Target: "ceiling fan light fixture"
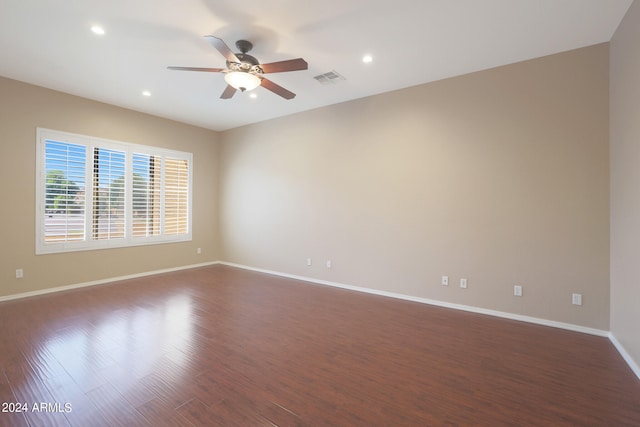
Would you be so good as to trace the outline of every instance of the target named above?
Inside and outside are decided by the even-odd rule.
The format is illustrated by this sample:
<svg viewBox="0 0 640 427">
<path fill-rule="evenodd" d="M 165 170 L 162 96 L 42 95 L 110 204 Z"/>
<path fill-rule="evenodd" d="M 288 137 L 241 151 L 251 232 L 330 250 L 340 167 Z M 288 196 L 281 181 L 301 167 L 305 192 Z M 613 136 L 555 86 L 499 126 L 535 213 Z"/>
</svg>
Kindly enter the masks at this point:
<svg viewBox="0 0 640 427">
<path fill-rule="evenodd" d="M 232 71 L 225 74 L 225 80 L 229 85 L 242 92 L 246 91 L 250 91 L 258 87 L 261 83 L 261 79 L 255 75 L 248 72 L 240 71 Z"/>
<path fill-rule="evenodd" d="M 239 90 L 243 92 L 252 90 L 260 86 L 285 99 L 289 100 L 295 98 L 296 94 L 262 76 L 265 74 L 304 70 L 308 70 L 308 64 L 303 58 L 299 58 L 262 64 L 254 57 L 246 53 L 252 49 L 252 44 L 245 40 L 239 40 L 235 45 L 242 53 L 233 53 L 223 40 L 212 35 L 206 36 L 211 45 L 226 59 L 226 68 L 168 66 L 167 69 L 176 70 L 206 72 L 223 73 L 227 85 L 219 98 L 224 99 L 230 99 Z"/>
</svg>

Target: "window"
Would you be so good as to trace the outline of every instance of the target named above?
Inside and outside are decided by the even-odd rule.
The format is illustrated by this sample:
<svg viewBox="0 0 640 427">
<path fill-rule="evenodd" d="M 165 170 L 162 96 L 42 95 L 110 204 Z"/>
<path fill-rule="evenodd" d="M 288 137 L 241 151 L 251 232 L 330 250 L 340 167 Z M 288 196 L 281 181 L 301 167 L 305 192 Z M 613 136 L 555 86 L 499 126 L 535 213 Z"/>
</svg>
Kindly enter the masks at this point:
<svg viewBox="0 0 640 427">
<path fill-rule="evenodd" d="M 37 134 L 36 253 L 40 254 L 191 240 L 191 190 L 192 154 L 182 152 L 107 140 L 39 128 Z"/>
</svg>

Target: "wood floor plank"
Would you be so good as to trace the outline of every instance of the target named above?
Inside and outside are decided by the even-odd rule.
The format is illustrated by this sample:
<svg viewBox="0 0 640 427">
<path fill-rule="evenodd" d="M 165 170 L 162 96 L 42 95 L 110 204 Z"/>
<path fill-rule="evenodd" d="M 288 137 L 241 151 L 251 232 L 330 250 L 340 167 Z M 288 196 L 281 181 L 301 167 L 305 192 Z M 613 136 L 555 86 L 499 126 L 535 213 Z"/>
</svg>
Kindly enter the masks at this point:
<svg viewBox="0 0 640 427">
<path fill-rule="evenodd" d="M 112 384 L 108 383 L 93 390 L 87 394 L 97 409 L 97 411 L 106 421 L 110 426 L 120 426 L 124 427 L 137 426 L 144 426 L 149 424 L 142 414 L 141 414 L 128 402 L 124 396 L 120 394 Z"/>
<path fill-rule="evenodd" d="M 13 410 L 7 409 L 7 412 L 0 413 L 0 427 L 29 427 L 24 413 L 20 412 L 14 412 Z M 11 400 L 2 400 L 2 402 L 15 403 L 15 401 Z"/>
<path fill-rule="evenodd" d="M 140 413 L 144 416 L 151 426 L 156 427 L 194 427 L 195 425 L 182 416 L 169 402 L 165 401 L 161 398 L 155 398 L 147 402 L 137 408 Z"/>
<path fill-rule="evenodd" d="M 54 378 L 67 373 L 62 365 L 58 361 L 56 357 L 48 349 L 46 345 L 39 346 L 33 347 L 29 353 L 25 355 L 29 363 L 36 374 L 40 379 Z"/>
<path fill-rule="evenodd" d="M 34 372 L 31 365 L 25 360 L 24 362 L 10 365 L 5 367 L 5 373 L 13 392 L 15 398 L 15 402 L 23 404 L 25 408 L 24 415 L 30 425 L 47 427 L 51 426 L 60 427 L 66 427 L 70 426 L 63 412 L 61 412 L 63 402 L 57 402 L 54 397 L 49 391 L 42 379 Z"/>
<path fill-rule="evenodd" d="M 0 426 L 44 425 L 103 426 L 372 426 L 404 425 L 571 426 L 640 426 L 640 382 L 607 338 L 327 287 L 219 265 L 0 303 L 0 400 L 72 404 L 72 413 L 0 414 Z"/>
<path fill-rule="evenodd" d="M 91 400 L 77 384 L 69 374 L 63 374 L 55 377 L 45 379 L 44 383 L 56 402 L 64 405 L 65 411 L 64 413 L 67 420 L 72 426 L 80 427 L 87 426 L 107 426 L 109 425 L 99 412 Z"/>
<path fill-rule="evenodd" d="M 11 389 L 8 378 L 6 376 L 4 369 L 0 368 L 0 403 L 8 406 L 1 408 L 0 416 L 0 427 L 19 427 L 28 426 L 28 425 L 25 415 L 21 412 L 16 412 L 13 404 L 18 403 Z"/>
<path fill-rule="evenodd" d="M 179 407 L 177 411 L 182 417 L 194 425 L 199 426 L 211 425 L 212 426 L 222 426 L 222 421 L 216 413 L 209 412 L 209 407 L 205 404 L 197 399 L 192 399 Z"/>
<path fill-rule="evenodd" d="M 192 400 L 178 409 L 179 413 L 194 425 L 201 426 L 240 427 L 251 426 L 273 427 L 272 423 L 257 413 L 256 409 L 251 403 L 233 396 L 212 406 L 208 406 L 197 399 Z"/>
<path fill-rule="evenodd" d="M 291 410 L 275 402 L 267 402 L 258 409 L 260 415 L 274 425 L 280 427 L 300 427 L 304 426 L 299 414 L 297 414 Z"/>
<path fill-rule="evenodd" d="M 186 377 L 184 380 L 188 381 L 188 385 L 181 381 L 168 380 L 166 376 L 159 372 L 151 374 L 148 376 L 141 379 L 140 381 L 154 396 L 159 398 L 167 404 L 172 410 L 186 403 L 194 398 L 195 392 L 191 390 L 192 378 Z"/>
</svg>

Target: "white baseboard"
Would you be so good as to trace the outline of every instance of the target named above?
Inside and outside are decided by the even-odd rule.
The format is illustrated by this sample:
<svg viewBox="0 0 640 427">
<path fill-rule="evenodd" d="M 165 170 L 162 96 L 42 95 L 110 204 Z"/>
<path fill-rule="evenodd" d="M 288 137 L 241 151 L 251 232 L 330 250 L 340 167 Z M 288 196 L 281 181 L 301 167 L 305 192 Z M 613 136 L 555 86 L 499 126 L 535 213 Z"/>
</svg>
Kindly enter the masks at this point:
<svg viewBox="0 0 640 427">
<path fill-rule="evenodd" d="M 385 291 L 322 280 L 263 269 L 221 261 L 218 264 L 289 278 L 313 283 L 377 295 L 427 304 L 497 317 L 520 321 L 563 329 L 578 332 L 604 337 L 610 337 L 609 331 L 592 328 L 528 316 L 464 305 L 429 299 Z"/>
<path fill-rule="evenodd" d="M 5 296 L 0 296 L 0 302 L 31 297 L 41 295 L 75 289 L 92 286 L 105 284 L 125 280 L 160 274 L 183 270 L 207 266 L 218 264 L 218 260 L 213 262 L 210 262 L 183 266 L 158 270 L 127 275 L 92 281 L 69 285 L 22 293 Z"/>
<path fill-rule="evenodd" d="M 635 374 L 640 380 L 640 367 L 633 359 L 622 345 L 617 339 L 611 331 L 608 336 L 609 340 L 613 343 L 619 353 Z"/>
</svg>

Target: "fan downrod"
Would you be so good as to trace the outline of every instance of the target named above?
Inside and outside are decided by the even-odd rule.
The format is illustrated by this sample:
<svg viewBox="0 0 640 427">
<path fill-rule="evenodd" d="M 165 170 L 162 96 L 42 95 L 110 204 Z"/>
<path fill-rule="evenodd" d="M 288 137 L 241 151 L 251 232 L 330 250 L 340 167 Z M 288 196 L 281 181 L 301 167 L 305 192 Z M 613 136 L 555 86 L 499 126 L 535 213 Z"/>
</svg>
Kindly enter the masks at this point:
<svg viewBox="0 0 640 427">
<path fill-rule="evenodd" d="M 246 40 L 238 40 L 235 44 L 236 48 L 242 53 L 237 53 L 236 56 L 242 64 L 247 64 L 245 71 L 247 71 L 249 67 L 254 66 L 259 66 L 259 62 L 256 58 L 246 53 L 251 50 L 253 47 L 252 43 Z M 229 61 L 227 61 L 227 66 L 230 67 Z"/>
<path fill-rule="evenodd" d="M 246 40 L 237 40 L 235 44 L 238 50 L 243 54 L 245 54 L 250 51 L 253 47 L 252 43 Z"/>
</svg>

